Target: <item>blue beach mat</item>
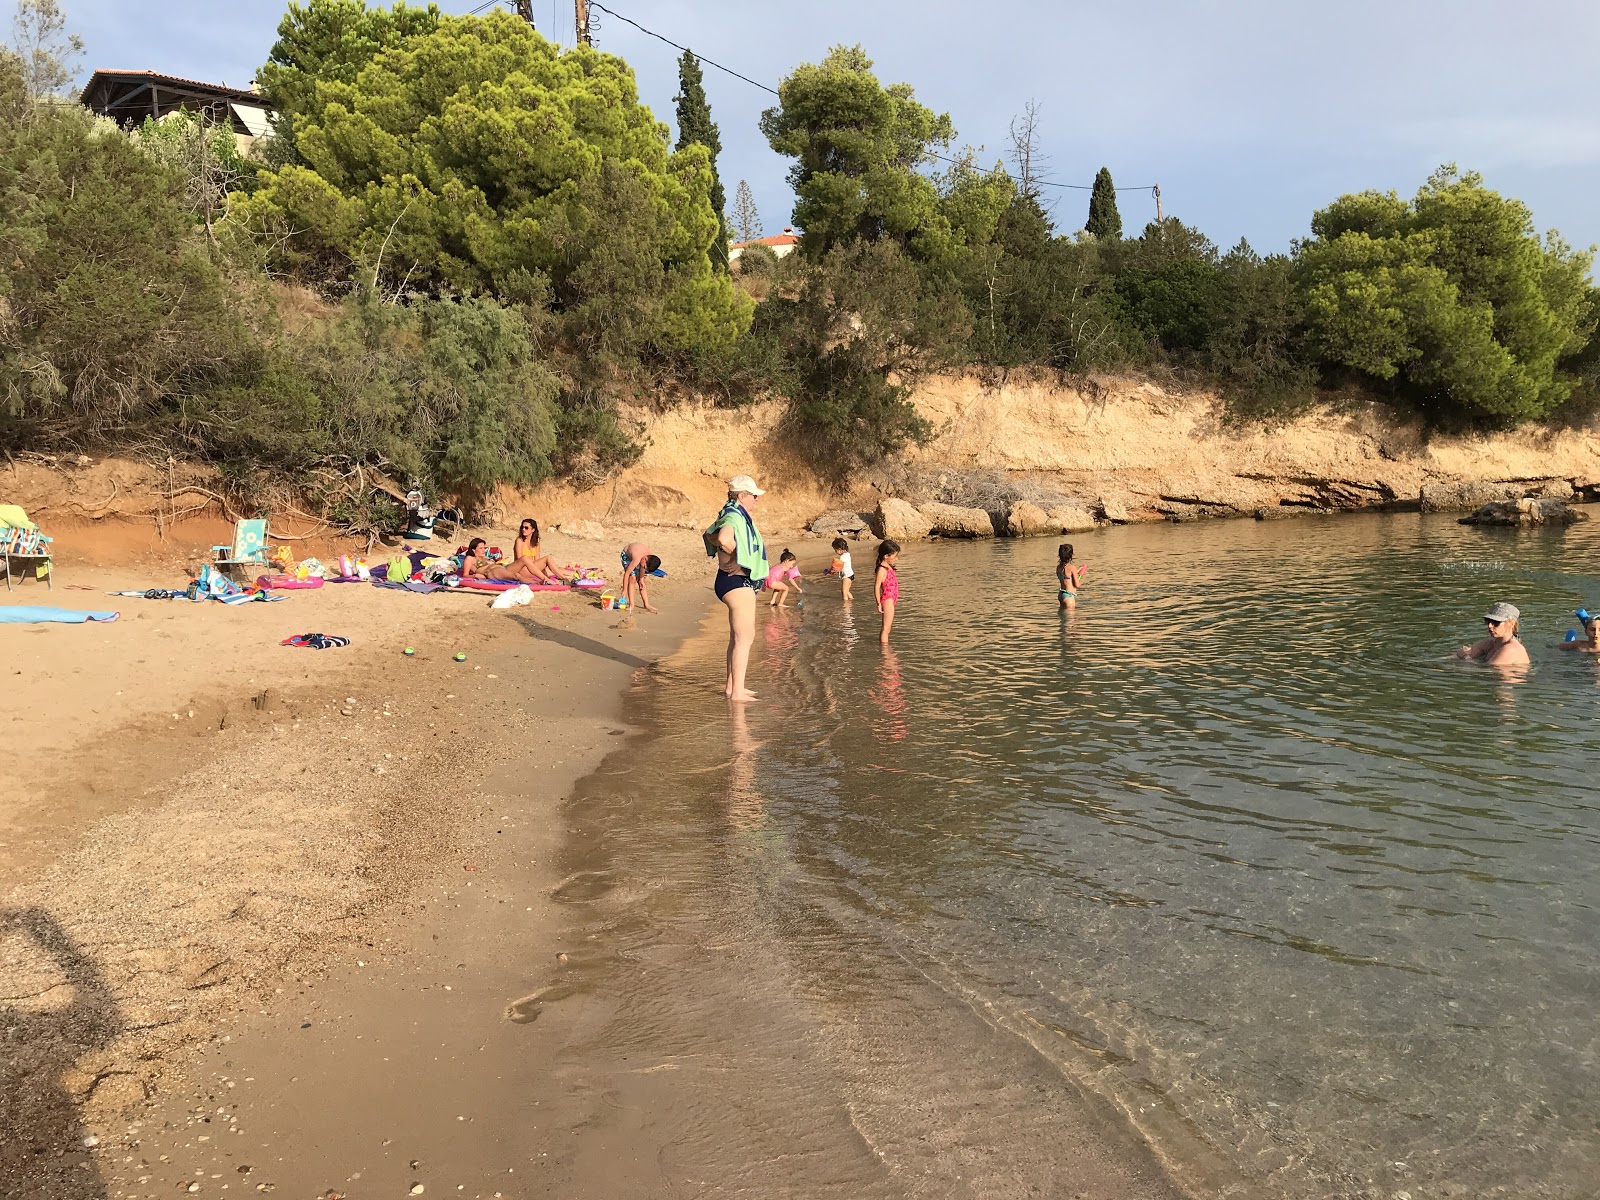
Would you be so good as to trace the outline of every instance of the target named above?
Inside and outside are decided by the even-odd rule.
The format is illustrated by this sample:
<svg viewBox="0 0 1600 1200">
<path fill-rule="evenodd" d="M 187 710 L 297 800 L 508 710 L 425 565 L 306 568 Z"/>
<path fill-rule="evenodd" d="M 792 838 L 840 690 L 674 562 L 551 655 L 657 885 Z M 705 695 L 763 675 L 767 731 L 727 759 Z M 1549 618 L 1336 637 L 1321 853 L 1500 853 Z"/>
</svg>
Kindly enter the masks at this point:
<svg viewBox="0 0 1600 1200">
<path fill-rule="evenodd" d="M 61 623 L 78 624 L 90 622 L 109 622 L 118 619 L 119 612 L 89 612 L 42 606 L 0 606 L 0 623 Z"/>
</svg>

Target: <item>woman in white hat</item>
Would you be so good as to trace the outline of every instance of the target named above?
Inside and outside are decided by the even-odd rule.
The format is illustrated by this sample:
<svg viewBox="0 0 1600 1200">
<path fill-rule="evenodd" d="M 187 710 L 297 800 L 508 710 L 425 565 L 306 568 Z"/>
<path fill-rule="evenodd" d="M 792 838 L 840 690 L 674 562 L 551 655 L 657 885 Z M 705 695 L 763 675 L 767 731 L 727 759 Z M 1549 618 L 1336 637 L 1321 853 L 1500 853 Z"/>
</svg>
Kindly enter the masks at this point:
<svg viewBox="0 0 1600 1200">
<path fill-rule="evenodd" d="M 1519 638 L 1520 610 L 1510 603 L 1498 602 L 1489 608 L 1483 617 L 1488 635 L 1473 645 L 1460 647 L 1456 653 L 1457 658 L 1480 660 L 1490 665 L 1503 666 L 1526 665 L 1530 660 L 1525 647 Z"/>
<path fill-rule="evenodd" d="M 716 594 L 728 609 L 730 632 L 725 693 L 730 699 L 742 701 L 755 699 L 755 694 L 744 685 L 755 625 L 756 593 L 769 571 L 764 543 L 751 515 L 755 500 L 764 494 L 749 475 L 739 475 L 728 481 L 728 499 L 718 517 L 703 535 L 708 555 L 717 557 Z"/>
</svg>

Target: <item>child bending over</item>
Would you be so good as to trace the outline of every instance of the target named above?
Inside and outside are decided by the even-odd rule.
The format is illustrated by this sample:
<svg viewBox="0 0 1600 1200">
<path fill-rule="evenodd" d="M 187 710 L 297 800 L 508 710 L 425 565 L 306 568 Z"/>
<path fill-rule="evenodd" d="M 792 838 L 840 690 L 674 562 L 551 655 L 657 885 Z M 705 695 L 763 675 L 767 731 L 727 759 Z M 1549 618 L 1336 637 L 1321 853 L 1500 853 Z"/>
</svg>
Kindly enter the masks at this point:
<svg viewBox="0 0 1600 1200">
<path fill-rule="evenodd" d="M 798 568 L 796 556 L 789 549 L 783 549 L 779 562 L 769 573 L 766 580 L 766 587 L 771 593 L 769 607 L 783 607 L 791 590 L 798 594 L 804 594 L 800 584 L 801 574 Z"/>
<path fill-rule="evenodd" d="M 658 611 L 649 604 L 645 579 L 659 569 L 661 560 L 650 552 L 649 548 L 641 543 L 633 543 L 622 549 L 621 558 L 623 573 L 623 599 L 630 608 L 636 592 L 639 604 L 647 612 L 654 613 Z"/>
</svg>

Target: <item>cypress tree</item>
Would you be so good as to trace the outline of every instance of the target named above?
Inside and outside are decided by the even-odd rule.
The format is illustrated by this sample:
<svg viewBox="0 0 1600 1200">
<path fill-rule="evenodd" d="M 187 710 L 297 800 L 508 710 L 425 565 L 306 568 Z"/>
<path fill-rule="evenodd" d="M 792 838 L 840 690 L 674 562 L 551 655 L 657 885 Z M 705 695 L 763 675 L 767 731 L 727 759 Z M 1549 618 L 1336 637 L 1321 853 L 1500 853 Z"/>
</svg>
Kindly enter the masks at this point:
<svg viewBox="0 0 1600 1200">
<path fill-rule="evenodd" d="M 712 250 L 713 263 L 724 272 L 728 265 L 728 225 L 725 209 L 726 199 L 717 166 L 717 161 L 721 148 L 719 131 L 712 119 L 704 89 L 702 67 L 692 52 L 685 50 L 680 58 L 679 67 L 680 88 L 675 100 L 679 134 L 676 149 L 681 150 L 692 144 L 698 143 L 706 147 L 710 155 L 713 178 L 711 193 L 712 206 L 719 219 L 719 232 Z"/>
<path fill-rule="evenodd" d="M 738 241 L 747 242 L 763 237 L 762 225 L 753 195 L 747 181 L 741 179 L 737 187 L 731 220 L 731 231 Z"/>
<path fill-rule="evenodd" d="M 1116 191 L 1108 168 L 1102 167 L 1097 174 L 1093 184 L 1085 230 L 1100 240 L 1116 240 L 1122 237 L 1122 224 L 1116 201 Z"/>
</svg>

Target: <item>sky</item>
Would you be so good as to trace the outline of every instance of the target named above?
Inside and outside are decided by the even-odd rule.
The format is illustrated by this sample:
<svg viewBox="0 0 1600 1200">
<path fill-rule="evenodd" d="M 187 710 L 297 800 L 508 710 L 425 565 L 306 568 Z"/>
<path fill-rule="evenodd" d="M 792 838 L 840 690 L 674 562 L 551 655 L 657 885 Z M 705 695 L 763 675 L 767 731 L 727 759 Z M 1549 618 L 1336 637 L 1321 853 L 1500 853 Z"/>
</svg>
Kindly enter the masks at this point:
<svg viewBox="0 0 1600 1200">
<path fill-rule="evenodd" d="M 1491 187 L 1527 202 L 1541 231 L 1556 227 L 1576 246 L 1600 242 L 1600 57 L 1600 5 L 1591 0 L 1315 0 L 1146 0 L 1139 4 L 1012 0 L 814 0 L 793 6 L 757 0 L 605 0 L 607 8 L 774 88 L 799 63 L 820 60 L 832 44 L 862 44 L 882 81 L 910 83 L 920 101 L 953 117 L 960 145 L 976 146 L 985 165 L 1004 156 L 1011 119 L 1035 101 L 1049 180 L 1088 186 L 1102 164 L 1114 174 L 1125 231 L 1136 232 L 1155 212 L 1147 186 L 1159 183 L 1165 212 L 1197 227 L 1224 249 L 1245 236 L 1261 252 L 1282 251 L 1307 233 L 1312 212 L 1347 192 L 1379 188 L 1410 196 L 1441 162 L 1479 171 Z M 285 0 L 167 0 L 161 5 L 131 5 L 125 0 L 62 0 L 71 25 L 85 40 L 83 79 L 96 67 L 148 70 L 245 86 L 270 49 Z M 788 161 L 770 151 L 756 124 L 774 96 L 706 66 L 706 89 L 725 146 L 719 167 L 731 202 L 738 180 L 748 180 L 769 235 L 789 223 Z M 605 13 L 596 13 L 596 46 L 632 63 L 643 100 L 661 121 L 672 121 L 678 52 Z M 1084 222 L 1089 192 L 1047 188 L 1058 228 L 1071 232 Z M 571 0 L 534 0 L 536 25 L 570 45 Z M 443 10 L 464 14 L 482 0 L 440 0 Z"/>
</svg>

